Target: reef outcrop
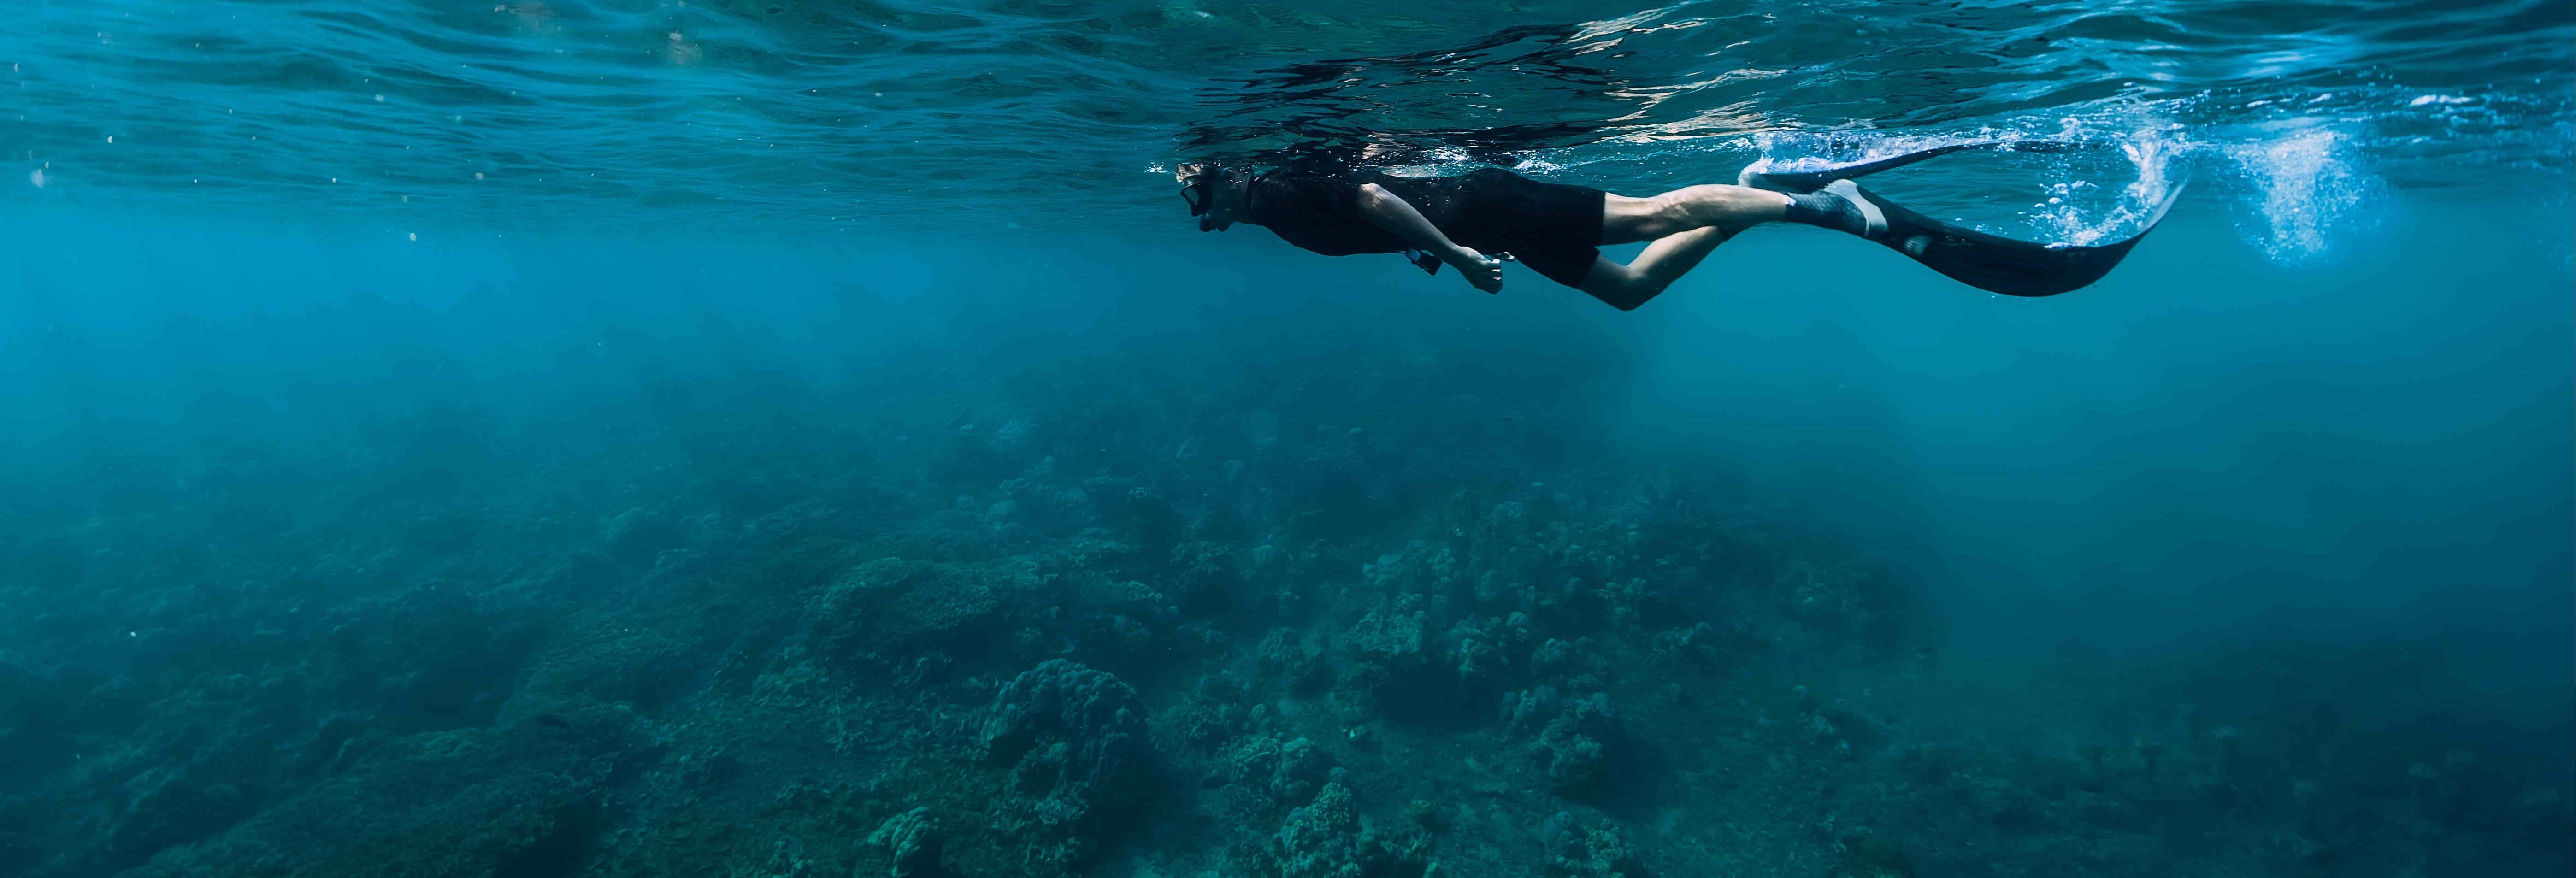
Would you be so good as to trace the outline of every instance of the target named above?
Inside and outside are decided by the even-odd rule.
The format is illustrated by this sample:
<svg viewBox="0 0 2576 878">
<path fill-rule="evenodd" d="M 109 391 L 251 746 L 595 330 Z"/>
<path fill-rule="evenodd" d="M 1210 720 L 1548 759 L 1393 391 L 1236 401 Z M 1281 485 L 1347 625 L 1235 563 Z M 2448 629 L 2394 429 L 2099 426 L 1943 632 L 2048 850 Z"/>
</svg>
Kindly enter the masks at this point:
<svg viewBox="0 0 2576 878">
<path fill-rule="evenodd" d="M 2296 700 L 2219 714 L 2090 682 L 2010 741 L 1964 731 L 1987 704 L 1940 666 L 1940 641 L 1902 576 L 1720 479 L 1643 465 L 1579 430 L 1590 390 L 1523 382 L 1517 361 L 1351 354 L 1227 372 L 1186 357 L 1124 353 L 889 389 L 827 405 L 748 377 L 717 417 L 665 387 L 612 442 L 561 441 L 566 423 L 423 418 L 316 437 L 350 453 L 275 461 L 219 442 L 170 452 L 159 470 L 43 507 L 0 489 L 0 874 L 30 878 L 651 878 L 1066 878 L 1083 875 L 1285 878 L 1678 878 L 1705 875 L 2465 876 L 2567 874 L 2571 790 L 2511 753 L 2347 721 Z"/>
</svg>

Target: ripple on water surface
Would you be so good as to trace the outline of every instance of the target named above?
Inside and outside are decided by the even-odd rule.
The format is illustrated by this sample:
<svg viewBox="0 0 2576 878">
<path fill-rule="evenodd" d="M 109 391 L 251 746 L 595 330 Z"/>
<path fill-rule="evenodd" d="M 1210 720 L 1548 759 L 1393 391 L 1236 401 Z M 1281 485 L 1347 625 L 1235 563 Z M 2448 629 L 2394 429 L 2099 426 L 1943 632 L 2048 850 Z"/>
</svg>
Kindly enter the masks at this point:
<svg viewBox="0 0 2576 878">
<path fill-rule="evenodd" d="M 2098 141 L 2099 155 L 2059 162 L 2045 184 L 1985 195 L 1994 227 L 2111 229 L 2167 158 L 2217 165 L 2253 211 L 2338 179 L 2458 182 L 2460 167 L 2565 170 L 2570 152 L 2576 30 L 2556 0 L 2337 7 L 2288 0 L 2117 4 L 1686 3 L 1627 11 L 1574 3 L 1425 3 L 1005 2 L 962 4 L 524 0 L 200 4 L 105 0 L 19 12 L 0 44 L 17 101 L 0 111 L 0 151 L 24 167 L 6 200 L 353 209 L 420 222 L 635 221 L 859 229 L 984 220 L 1006 211 L 1036 222 L 1169 220 L 1169 182 L 1148 175 L 1180 158 L 1421 167 L 1499 164 L 1624 190 L 1726 178 L 1748 160 L 1879 150 L 1920 139 L 2021 134 Z M 1933 186 L 1986 188 L 1974 170 L 1925 170 Z M 2299 155 L 2342 164 L 2295 180 Z M 2162 158 L 2144 165 L 2127 154 L 2144 138 Z"/>
</svg>

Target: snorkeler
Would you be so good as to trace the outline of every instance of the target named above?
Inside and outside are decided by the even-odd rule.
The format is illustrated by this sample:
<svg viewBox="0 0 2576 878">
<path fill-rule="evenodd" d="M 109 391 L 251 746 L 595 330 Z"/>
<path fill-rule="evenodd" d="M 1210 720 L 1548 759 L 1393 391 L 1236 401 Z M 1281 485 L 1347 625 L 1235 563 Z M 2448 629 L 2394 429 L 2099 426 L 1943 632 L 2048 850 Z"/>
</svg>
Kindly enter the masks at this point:
<svg viewBox="0 0 2576 878">
<path fill-rule="evenodd" d="M 1184 164 L 1176 170 L 1183 196 L 1203 231 L 1219 231 L 1239 221 L 1264 226 L 1292 245 L 1328 256 L 1403 252 L 1428 273 L 1449 264 L 1477 289 L 1500 292 L 1503 260 L 1515 260 L 1551 279 L 1625 311 L 1656 297 L 1728 238 L 1761 222 L 1790 222 L 1832 229 L 1881 243 L 1956 280 L 1996 293 L 2042 297 L 2080 288 L 2104 276 L 2160 219 L 2182 187 L 2176 184 L 2139 233 L 2116 243 L 2087 247 L 2020 241 L 1935 221 L 1859 188 L 1851 179 L 1964 149 L 2005 145 L 2002 141 L 1955 144 L 1881 159 L 1799 172 L 1745 169 L 1736 185 L 1695 185 L 1640 199 L 1581 186 L 1538 181 L 1492 167 L 1453 177 L 1403 177 L 1380 174 L 1321 176 L 1278 171 L 1254 173 L 1213 164 Z M 1600 246 L 1650 241 L 1636 258 L 1624 265 L 1600 254 Z"/>
</svg>

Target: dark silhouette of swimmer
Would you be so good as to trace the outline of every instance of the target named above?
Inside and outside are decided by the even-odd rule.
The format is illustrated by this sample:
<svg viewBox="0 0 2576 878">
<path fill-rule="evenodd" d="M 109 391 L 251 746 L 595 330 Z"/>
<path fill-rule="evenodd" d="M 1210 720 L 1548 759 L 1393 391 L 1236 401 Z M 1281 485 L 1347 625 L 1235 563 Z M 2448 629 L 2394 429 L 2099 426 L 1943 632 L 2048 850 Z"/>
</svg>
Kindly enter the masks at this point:
<svg viewBox="0 0 2576 878">
<path fill-rule="evenodd" d="M 1648 197 L 1629 197 L 1581 186 L 1544 182 L 1492 167 L 1453 177 L 1404 177 L 1374 173 L 1327 176 L 1281 172 L 1252 173 L 1214 164 L 1184 164 L 1175 171 L 1202 231 L 1220 231 L 1239 221 L 1264 226 L 1294 246 L 1323 254 L 1406 253 L 1427 272 L 1449 264 L 1477 289 L 1499 292 L 1507 258 L 1625 311 L 1657 296 L 1727 239 L 1749 227 L 1772 221 L 1825 227 L 1881 243 L 1952 278 L 1985 290 L 2015 296 L 2048 296 L 2080 288 L 2107 274 L 2161 218 L 2183 186 L 2175 185 L 2138 234 L 2105 246 L 2075 246 L 2022 241 L 1941 223 L 1863 190 L 1852 179 L 1964 149 L 2005 145 L 2004 141 L 1954 144 L 1882 159 L 1795 172 L 1746 169 L 1736 185 L 1700 184 Z M 1624 265 L 1599 254 L 1600 246 L 1650 241 L 1639 256 Z"/>
</svg>

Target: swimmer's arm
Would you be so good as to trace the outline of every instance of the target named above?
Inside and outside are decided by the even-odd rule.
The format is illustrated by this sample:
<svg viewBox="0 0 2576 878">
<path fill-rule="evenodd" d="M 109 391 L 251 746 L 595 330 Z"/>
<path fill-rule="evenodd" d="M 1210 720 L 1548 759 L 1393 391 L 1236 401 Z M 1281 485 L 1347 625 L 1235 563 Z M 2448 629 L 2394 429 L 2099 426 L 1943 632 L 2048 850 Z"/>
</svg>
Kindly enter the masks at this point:
<svg viewBox="0 0 2576 878">
<path fill-rule="evenodd" d="M 1490 292 L 1498 291 L 1501 282 L 1500 263 L 1474 250 L 1457 245 L 1406 201 L 1383 187 L 1373 183 L 1360 185 L 1357 196 L 1359 212 L 1373 223 L 1458 269 L 1470 284 Z"/>
</svg>

